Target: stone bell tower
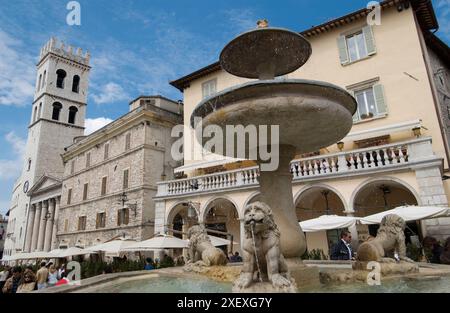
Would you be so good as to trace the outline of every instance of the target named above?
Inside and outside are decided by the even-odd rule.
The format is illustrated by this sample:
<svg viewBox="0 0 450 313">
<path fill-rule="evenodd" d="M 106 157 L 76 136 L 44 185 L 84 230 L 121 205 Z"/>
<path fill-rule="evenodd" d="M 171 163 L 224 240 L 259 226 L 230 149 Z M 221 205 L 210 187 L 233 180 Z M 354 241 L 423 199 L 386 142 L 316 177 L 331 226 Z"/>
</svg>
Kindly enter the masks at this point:
<svg viewBox="0 0 450 313">
<path fill-rule="evenodd" d="M 15 184 L 10 209 L 8 231 L 10 235 L 5 243 L 5 249 L 10 249 L 12 254 L 22 251 L 24 244 L 27 212 L 30 204 L 27 192 L 39 178 L 45 175 L 57 178 L 62 178 L 64 168 L 61 155 L 66 147 L 72 144 L 75 137 L 83 136 L 87 101 L 90 56 L 88 52 L 83 53 L 81 48 L 76 49 L 70 46 L 66 46 L 55 38 L 51 38 L 41 50 L 37 66 L 37 73 L 36 84 L 30 122 L 28 128 L 28 136 L 23 168 L 21 176 Z"/>
</svg>

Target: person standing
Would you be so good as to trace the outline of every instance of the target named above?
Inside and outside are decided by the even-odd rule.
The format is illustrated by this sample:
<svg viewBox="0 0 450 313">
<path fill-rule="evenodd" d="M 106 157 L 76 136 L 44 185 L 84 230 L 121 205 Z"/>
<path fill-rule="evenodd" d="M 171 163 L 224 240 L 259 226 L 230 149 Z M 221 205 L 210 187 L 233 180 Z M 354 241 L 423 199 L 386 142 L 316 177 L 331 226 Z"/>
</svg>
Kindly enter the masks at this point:
<svg viewBox="0 0 450 313">
<path fill-rule="evenodd" d="M 1 272 L 0 273 L 0 293 L 2 293 L 2 290 L 5 284 L 11 273 L 11 267 L 7 265 L 6 265 L 3 271 Z"/>
<path fill-rule="evenodd" d="M 33 271 L 28 269 L 24 271 L 24 273 L 23 278 L 17 290 L 17 293 L 25 293 L 34 291 L 36 288 L 36 277 Z"/>
<path fill-rule="evenodd" d="M 48 280 L 48 287 L 52 287 L 55 286 L 58 281 L 58 273 L 54 265 L 52 263 L 49 267 Z"/>
<path fill-rule="evenodd" d="M 340 240 L 334 245 L 331 251 L 331 260 L 352 260 L 353 258 L 353 250 L 351 246 L 351 241 L 352 237 L 350 232 L 348 231 L 342 231 L 340 236 Z"/>
<path fill-rule="evenodd" d="M 12 277 L 8 278 L 3 288 L 3 293 L 16 293 L 21 281 L 22 277 L 22 268 L 18 266 L 17 266 L 13 268 L 12 273 Z"/>
<path fill-rule="evenodd" d="M 46 266 L 46 262 L 41 262 L 41 268 L 38 270 L 37 275 L 37 282 L 38 290 L 43 289 L 47 287 L 47 282 L 49 274 L 48 270 Z"/>
</svg>

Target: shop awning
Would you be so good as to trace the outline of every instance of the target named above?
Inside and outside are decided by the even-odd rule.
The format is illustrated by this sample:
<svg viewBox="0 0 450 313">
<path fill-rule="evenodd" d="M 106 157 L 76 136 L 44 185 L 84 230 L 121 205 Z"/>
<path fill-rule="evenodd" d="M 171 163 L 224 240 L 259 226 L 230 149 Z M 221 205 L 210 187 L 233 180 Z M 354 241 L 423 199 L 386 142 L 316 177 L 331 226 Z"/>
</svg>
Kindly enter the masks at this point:
<svg viewBox="0 0 450 313">
<path fill-rule="evenodd" d="M 406 222 L 420 220 L 425 219 L 429 219 L 443 217 L 450 217 L 450 208 L 446 207 L 428 206 L 404 206 L 396 208 L 362 218 L 359 219 L 362 224 L 380 224 L 383 217 L 389 214 L 395 214 L 403 218 Z"/>
<path fill-rule="evenodd" d="M 333 215 L 324 215 L 317 218 L 304 221 L 299 223 L 301 227 L 303 232 L 312 232 L 328 230 L 348 228 L 349 227 L 354 226 L 358 218 L 354 217 Z"/>
<path fill-rule="evenodd" d="M 143 241 L 135 243 L 123 249 L 122 251 L 139 251 L 156 250 L 176 248 L 188 248 L 188 240 L 183 240 L 173 236 L 163 234 L 159 234 L 154 237 L 150 239 Z"/>
</svg>

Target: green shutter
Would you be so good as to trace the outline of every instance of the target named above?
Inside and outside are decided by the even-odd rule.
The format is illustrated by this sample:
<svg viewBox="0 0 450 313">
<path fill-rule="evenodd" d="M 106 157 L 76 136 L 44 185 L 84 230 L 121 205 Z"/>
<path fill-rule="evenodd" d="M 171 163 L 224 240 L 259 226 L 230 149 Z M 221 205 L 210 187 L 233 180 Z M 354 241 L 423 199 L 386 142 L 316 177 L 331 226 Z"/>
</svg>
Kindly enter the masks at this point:
<svg viewBox="0 0 450 313">
<path fill-rule="evenodd" d="M 383 86 L 381 84 L 377 84 L 373 86 L 374 95 L 376 104 L 377 106 L 377 110 L 379 114 L 385 114 L 387 113 L 386 100 L 385 102 L 384 90 Z"/>
<path fill-rule="evenodd" d="M 349 59 L 347 49 L 346 40 L 345 36 L 339 36 L 339 38 L 337 39 L 339 54 L 341 64 L 345 64 L 349 62 Z"/>
<path fill-rule="evenodd" d="M 372 55 L 376 53 L 376 47 L 372 28 L 369 24 L 369 26 L 367 26 L 362 29 L 364 36 L 366 44 L 368 55 Z"/>
</svg>

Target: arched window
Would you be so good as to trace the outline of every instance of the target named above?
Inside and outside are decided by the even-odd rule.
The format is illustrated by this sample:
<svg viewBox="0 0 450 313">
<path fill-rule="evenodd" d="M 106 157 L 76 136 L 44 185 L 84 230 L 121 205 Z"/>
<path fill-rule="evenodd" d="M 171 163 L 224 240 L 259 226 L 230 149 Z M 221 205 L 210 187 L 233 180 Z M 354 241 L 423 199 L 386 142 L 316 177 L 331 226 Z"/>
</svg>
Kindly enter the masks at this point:
<svg viewBox="0 0 450 313">
<path fill-rule="evenodd" d="M 73 78 L 72 91 L 78 93 L 79 91 L 80 77 L 77 75 L 76 74 Z"/>
<path fill-rule="evenodd" d="M 36 120 L 37 116 L 37 106 L 35 106 L 34 109 L 33 116 L 33 120 L 32 118 L 33 124 Z"/>
<path fill-rule="evenodd" d="M 42 103 L 40 103 L 39 106 L 38 112 L 37 119 L 41 118 L 42 108 Z"/>
<path fill-rule="evenodd" d="M 59 69 L 56 71 L 57 77 L 57 88 L 64 88 L 64 82 L 66 75 L 67 75 L 65 71 L 61 69 Z"/>
<path fill-rule="evenodd" d="M 41 89 L 45 86 L 46 82 L 46 71 L 44 71 L 43 78 L 42 82 Z"/>
<path fill-rule="evenodd" d="M 75 107 L 73 106 L 69 108 L 69 116 L 68 123 L 73 124 L 75 124 L 76 119 L 76 115 L 78 111 L 79 110 Z"/>
<path fill-rule="evenodd" d="M 42 74 L 40 74 L 39 77 L 37 87 L 37 91 L 39 91 L 41 87 L 42 78 Z"/>
<path fill-rule="evenodd" d="M 30 171 L 31 167 L 32 160 L 30 159 L 32 158 L 28 159 L 28 162 L 27 171 Z"/>
<path fill-rule="evenodd" d="M 62 109 L 62 104 L 58 102 L 56 102 L 53 104 L 52 119 L 58 121 L 60 117 L 60 113 Z"/>
</svg>

